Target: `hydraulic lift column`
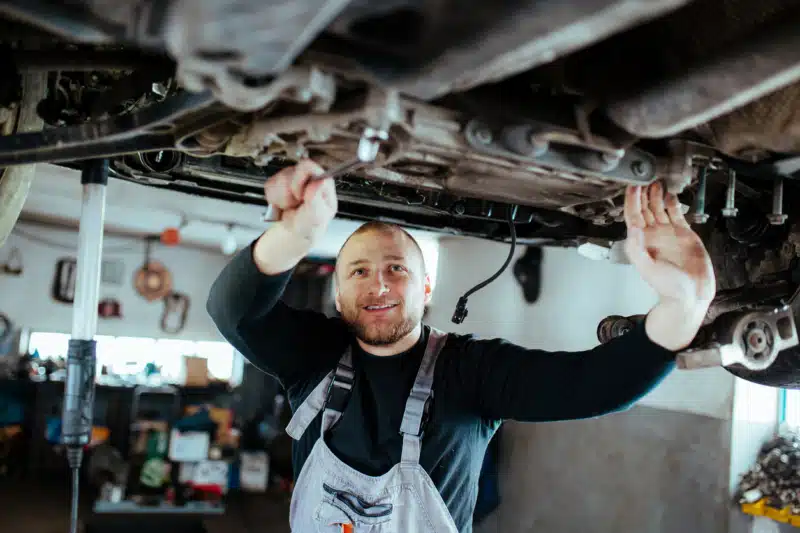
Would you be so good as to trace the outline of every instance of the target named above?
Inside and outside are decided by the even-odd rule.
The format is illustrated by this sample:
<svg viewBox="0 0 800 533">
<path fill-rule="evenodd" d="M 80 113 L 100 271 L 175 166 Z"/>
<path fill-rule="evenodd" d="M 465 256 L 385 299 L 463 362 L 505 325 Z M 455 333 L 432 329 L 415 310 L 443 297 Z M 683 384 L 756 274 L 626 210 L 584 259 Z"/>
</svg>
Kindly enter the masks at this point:
<svg viewBox="0 0 800 533">
<path fill-rule="evenodd" d="M 82 172 L 83 201 L 79 226 L 79 240 L 72 331 L 68 349 L 67 370 L 62 417 L 62 442 L 66 447 L 67 458 L 72 472 L 73 488 L 70 533 L 77 533 L 78 516 L 79 476 L 84 447 L 90 443 L 93 422 L 96 358 L 96 343 L 94 339 L 97 327 L 100 277 L 108 169 L 108 159 L 85 160 Z"/>
</svg>

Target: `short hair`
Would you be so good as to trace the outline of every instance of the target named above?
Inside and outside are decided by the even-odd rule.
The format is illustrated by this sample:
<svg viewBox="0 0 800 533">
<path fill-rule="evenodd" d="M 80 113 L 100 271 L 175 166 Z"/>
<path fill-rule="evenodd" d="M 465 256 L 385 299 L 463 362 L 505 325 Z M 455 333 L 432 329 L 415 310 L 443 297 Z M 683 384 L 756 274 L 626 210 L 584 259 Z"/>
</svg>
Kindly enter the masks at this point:
<svg viewBox="0 0 800 533">
<path fill-rule="evenodd" d="M 418 252 L 423 265 L 423 270 L 426 271 L 427 267 L 422 249 L 416 239 L 406 230 L 398 224 L 372 220 L 364 223 L 350 234 L 340 248 L 336 258 L 337 266 L 340 253 L 352 237 L 372 231 L 389 233 L 396 232 L 401 232 L 411 241 Z"/>
</svg>

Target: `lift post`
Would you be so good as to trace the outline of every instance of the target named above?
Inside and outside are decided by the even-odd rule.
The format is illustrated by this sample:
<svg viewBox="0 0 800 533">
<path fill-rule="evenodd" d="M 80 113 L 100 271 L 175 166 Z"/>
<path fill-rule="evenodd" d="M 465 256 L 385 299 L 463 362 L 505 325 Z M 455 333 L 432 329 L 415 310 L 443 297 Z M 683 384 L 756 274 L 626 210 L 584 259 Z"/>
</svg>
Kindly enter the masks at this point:
<svg viewBox="0 0 800 533">
<path fill-rule="evenodd" d="M 77 269 L 71 338 L 68 345 L 67 368 L 62 417 L 62 442 L 66 448 L 69 465 L 72 470 L 72 502 L 70 532 L 77 533 L 78 520 L 79 476 L 84 448 L 90 443 L 93 421 L 96 363 L 96 342 L 94 338 L 97 330 L 100 276 L 105 215 L 106 195 L 109 164 L 107 159 L 85 160 L 81 176 L 83 199 L 79 225 L 79 240 L 77 260 Z"/>
</svg>

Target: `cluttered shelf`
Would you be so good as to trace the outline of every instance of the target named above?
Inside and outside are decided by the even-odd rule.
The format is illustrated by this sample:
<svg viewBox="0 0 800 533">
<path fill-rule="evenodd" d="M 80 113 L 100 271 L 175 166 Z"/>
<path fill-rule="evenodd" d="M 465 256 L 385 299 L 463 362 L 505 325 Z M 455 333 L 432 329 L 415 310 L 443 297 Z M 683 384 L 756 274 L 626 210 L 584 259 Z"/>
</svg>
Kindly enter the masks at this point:
<svg viewBox="0 0 800 533">
<path fill-rule="evenodd" d="M 800 528 L 800 434 L 784 427 L 779 433 L 762 445 L 756 461 L 746 473 L 740 477 L 735 496 L 735 502 L 743 513 L 753 516 L 761 516 Z"/>
<path fill-rule="evenodd" d="M 93 505 L 95 515 L 172 514 L 213 516 L 225 513 L 227 499 L 234 493 L 269 493 L 280 500 L 291 492 L 290 439 L 282 429 L 286 423 L 285 402 L 276 383 L 263 383 L 268 377 L 254 370 L 235 388 L 228 383 L 203 380 L 177 385 L 112 385 L 97 383 L 92 440 L 86 451 L 81 478 L 95 494 Z M 69 473 L 60 438 L 64 381 L 47 379 L 0 379 L 0 479 L 42 479 L 65 478 Z"/>
</svg>

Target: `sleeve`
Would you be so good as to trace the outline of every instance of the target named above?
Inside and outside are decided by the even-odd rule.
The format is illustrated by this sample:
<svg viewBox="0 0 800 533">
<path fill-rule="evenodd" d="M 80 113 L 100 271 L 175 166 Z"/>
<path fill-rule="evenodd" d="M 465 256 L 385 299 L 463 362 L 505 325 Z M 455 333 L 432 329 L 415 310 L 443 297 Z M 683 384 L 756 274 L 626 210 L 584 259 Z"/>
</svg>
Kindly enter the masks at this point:
<svg viewBox="0 0 800 533">
<path fill-rule="evenodd" d="M 461 397 L 460 401 L 486 419 L 537 422 L 582 419 L 625 410 L 658 385 L 675 368 L 675 353 L 649 340 L 642 323 L 629 333 L 589 350 L 576 352 L 553 352 L 524 348 L 501 339 L 481 340 L 466 338 L 463 348 L 455 359 L 457 387 Z"/>
<path fill-rule="evenodd" d="M 344 349 L 347 341 L 345 325 L 338 320 L 312 310 L 292 308 L 284 303 L 281 298 L 291 278 L 292 270 L 275 275 L 266 275 L 259 271 L 252 257 L 253 248 L 253 244 L 236 254 L 212 284 L 206 305 L 207 311 L 222 335 L 250 362 L 263 371 L 278 379 L 283 387 L 287 389 L 327 366 L 333 367 Z"/>
</svg>

